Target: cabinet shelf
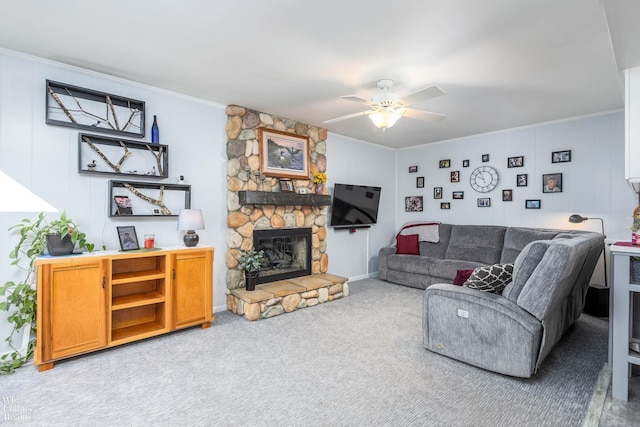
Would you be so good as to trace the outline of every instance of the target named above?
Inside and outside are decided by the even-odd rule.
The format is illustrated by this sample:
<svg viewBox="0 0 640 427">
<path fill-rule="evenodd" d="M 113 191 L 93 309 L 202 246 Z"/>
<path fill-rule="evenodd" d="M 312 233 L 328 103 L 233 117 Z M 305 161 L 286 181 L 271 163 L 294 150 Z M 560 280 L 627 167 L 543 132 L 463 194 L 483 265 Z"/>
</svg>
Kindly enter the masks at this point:
<svg viewBox="0 0 640 427">
<path fill-rule="evenodd" d="M 123 284 L 149 280 L 164 279 L 165 277 L 165 272 L 158 270 L 153 271 L 148 271 L 130 272 L 113 274 L 112 279 L 112 285 L 119 285 Z"/>
<path fill-rule="evenodd" d="M 114 297 L 112 301 L 112 309 L 113 311 L 131 308 L 140 306 L 153 304 L 160 303 L 165 301 L 165 296 L 158 292 L 148 292 L 148 293 L 128 295 L 126 296 Z"/>
<path fill-rule="evenodd" d="M 153 322 L 142 323 L 134 325 L 113 330 L 111 342 L 115 344 L 121 341 L 130 341 L 139 339 L 143 336 L 148 336 L 157 335 L 164 332 L 165 328 L 162 324 L 156 321 L 151 321 Z"/>
</svg>

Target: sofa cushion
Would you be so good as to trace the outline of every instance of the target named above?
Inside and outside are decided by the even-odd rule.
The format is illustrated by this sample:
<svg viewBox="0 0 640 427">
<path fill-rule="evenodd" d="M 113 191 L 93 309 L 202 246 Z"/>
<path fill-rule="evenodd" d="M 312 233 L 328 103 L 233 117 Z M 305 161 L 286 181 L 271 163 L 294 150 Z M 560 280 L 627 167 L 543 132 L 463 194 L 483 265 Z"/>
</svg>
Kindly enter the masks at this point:
<svg viewBox="0 0 640 427">
<path fill-rule="evenodd" d="M 517 257 L 527 244 L 533 241 L 540 240 L 552 240 L 558 233 L 558 231 L 548 230 L 540 230 L 515 227 L 511 227 L 506 230 L 504 238 L 504 245 L 502 251 L 500 262 L 503 263 L 514 263 Z"/>
<path fill-rule="evenodd" d="M 488 265 L 494 264 L 499 262 L 501 256 L 506 228 L 497 226 L 461 225 L 452 226 L 450 241 L 446 253 L 446 259 L 473 261 Z"/>
<path fill-rule="evenodd" d="M 523 288 L 529 279 L 531 275 L 542 259 L 547 250 L 553 241 L 535 241 L 528 244 L 521 252 L 516 259 L 514 265 L 513 279 L 511 284 L 504 289 L 503 295 L 511 301 L 516 302 Z"/>
<path fill-rule="evenodd" d="M 453 281 L 453 285 L 460 286 L 464 284 L 469 278 L 473 272 L 475 270 L 471 269 L 461 269 L 457 271 L 456 276 Z"/>
<path fill-rule="evenodd" d="M 474 269 L 487 264 L 469 261 L 445 259 L 443 260 L 437 260 L 432 263 L 429 268 L 429 272 L 434 280 L 433 283 L 452 283 L 458 271 L 462 269 Z"/>
<path fill-rule="evenodd" d="M 423 241 L 419 242 L 420 250 L 420 254 L 422 255 L 440 259 L 444 259 L 449 242 L 452 228 L 452 224 L 440 224 L 438 228 L 439 228 L 439 242 L 435 243 Z"/>
<path fill-rule="evenodd" d="M 422 256 L 410 255 L 400 254 L 402 255 L 395 254 L 388 257 L 388 271 L 397 271 L 402 272 L 423 274 L 429 276 L 430 274 L 430 266 L 435 262 L 440 261 L 433 258 Z"/>
<path fill-rule="evenodd" d="M 419 238 L 418 234 L 413 234 L 409 235 L 398 235 L 396 239 L 397 241 L 397 249 L 396 253 L 398 254 L 419 255 Z"/>
<path fill-rule="evenodd" d="M 465 287 L 498 294 L 502 293 L 503 289 L 511 282 L 514 264 L 510 263 L 504 263 L 502 264 L 496 264 L 489 266 L 485 266 L 476 268 L 464 284 Z"/>
</svg>

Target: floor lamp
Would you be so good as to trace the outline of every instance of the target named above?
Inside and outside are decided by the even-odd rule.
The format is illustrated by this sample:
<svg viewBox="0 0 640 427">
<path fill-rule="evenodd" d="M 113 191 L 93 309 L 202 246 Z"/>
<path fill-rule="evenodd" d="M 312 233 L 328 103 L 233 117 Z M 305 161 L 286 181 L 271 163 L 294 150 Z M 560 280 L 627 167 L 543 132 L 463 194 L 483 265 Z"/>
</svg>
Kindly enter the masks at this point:
<svg viewBox="0 0 640 427">
<path fill-rule="evenodd" d="M 607 273 L 606 252 L 606 245 L 603 249 L 603 259 L 604 271 L 605 289 L 600 289 L 589 286 L 587 293 L 584 311 L 589 314 L 600 317 L 608 317 L 609 297 L 609 289 Z M 582 216 L 578 214 L 574 214 L 569 217 L 569 222 L 574 223 L 581 223 L 588 220 L 601 220 L 602 234 L 606 236 L 604 230 L 604 223 L 602 218 L 591 218 Z"/>
</svg>

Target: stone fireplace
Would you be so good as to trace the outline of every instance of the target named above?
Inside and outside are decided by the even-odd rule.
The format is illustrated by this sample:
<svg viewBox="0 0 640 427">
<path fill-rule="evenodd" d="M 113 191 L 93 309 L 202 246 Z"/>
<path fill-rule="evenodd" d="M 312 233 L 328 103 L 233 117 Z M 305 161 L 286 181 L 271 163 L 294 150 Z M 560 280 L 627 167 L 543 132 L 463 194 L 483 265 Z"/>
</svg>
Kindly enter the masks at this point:
<svg viewBox="0 0 640 427">
<path fill-rule="evenodd" d="M 257 250 L 262 250 L 265 254 L 265 259 L 261 268 L 258 283 L 263 283 L 309 275 L 311 274 L 311 244 L 312 228 L 296 228 L 253 230 L 253 247 Z"/>
<path fill-rule="evenodd" d="M 310 174 L 326 172 L 326 129 L 312 126 L 233 105 L 229 105 L 226 109 L 228 118 L 226 130 L 228 140 L 226 148 L 227 154 L 227 250 L 225 261 L 227 269 L 226 282 L 228 291 L 245 287 L 243 274 L 238 263 L 242 251 L 254 247 L 254 231 L 297 229 L 309 229 L 311 234 L 309 239 L 310 249 L 307 253 L 308 262 L 305 270 L 307 275 L 316 275 L 328 272 L 328 259 L 326 239 L 327 233 L 327 204 L 302 203 L 296 198 L 311 194 L 281 193 L 278 178 L 262 176 L 260 170 L 260 150 L 257 133 L 258 128 L 267 128 L 308 137 L 310 160 L 309 164 Z M 278 197 L 279 201 L 257 203 L 253 201 L 243 200 L 242 196 L 257 193 L 270 194 L 289 197 Z M 308 193 L 314 193 L 314 183 L 309 179 L 293 179 L 295 189 L 306 188 Z M 271 277 L 267 281 L 277 281 L 282 279 Z M 324 197 L 329 197 L 325 188 Z"/>
</svg>

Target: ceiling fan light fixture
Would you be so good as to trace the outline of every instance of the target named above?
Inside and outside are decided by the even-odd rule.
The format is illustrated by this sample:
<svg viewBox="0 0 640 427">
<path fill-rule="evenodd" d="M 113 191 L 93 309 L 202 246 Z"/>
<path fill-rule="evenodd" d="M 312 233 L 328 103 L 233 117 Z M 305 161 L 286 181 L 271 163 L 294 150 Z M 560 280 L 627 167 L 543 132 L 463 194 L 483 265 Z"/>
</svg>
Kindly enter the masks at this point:
<svg viewBox="0 0 640 427">
<path fill-rule="evenodd" d="M 394 111 L 384 110 L 376 111 L 370 114 L 369 113 L 369 117 L 376 127 L 383 129 L 390 128 L 400 119 L 401 115 L 400 113 Z"/>
</svg>

